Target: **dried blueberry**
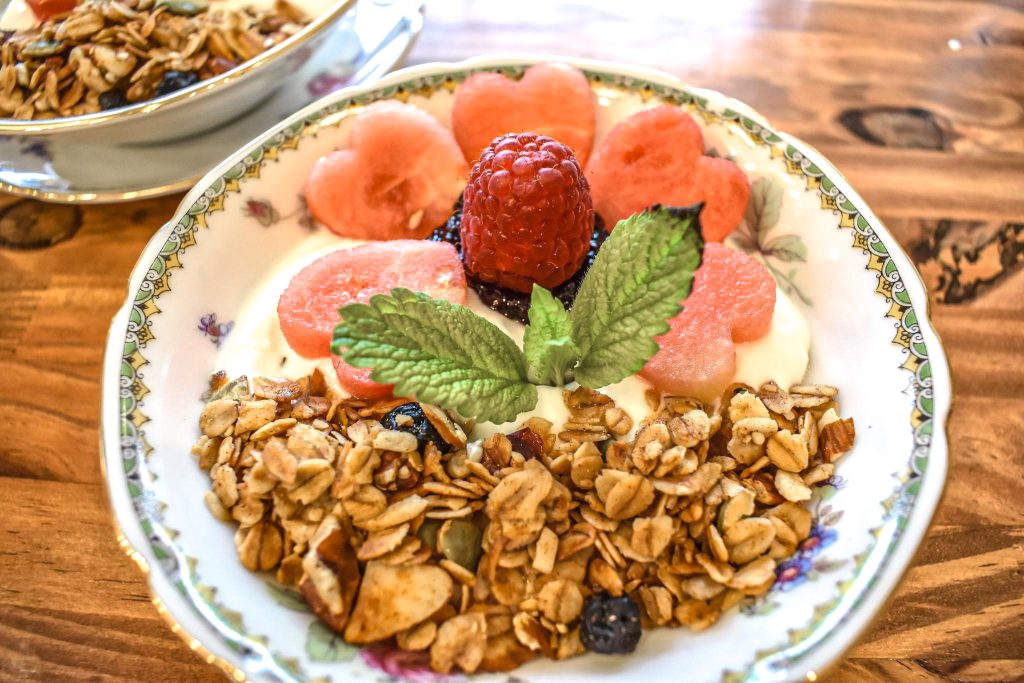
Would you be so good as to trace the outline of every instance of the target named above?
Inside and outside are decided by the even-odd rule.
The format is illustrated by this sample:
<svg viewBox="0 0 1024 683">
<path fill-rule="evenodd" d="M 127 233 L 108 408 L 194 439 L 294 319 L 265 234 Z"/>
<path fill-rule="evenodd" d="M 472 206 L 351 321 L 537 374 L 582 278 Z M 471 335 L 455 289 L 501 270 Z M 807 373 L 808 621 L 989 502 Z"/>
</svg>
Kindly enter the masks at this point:
<svg viewBox="0 0 1024 683">
<path fill-rule="evenodd" d="M 615 598 L 606 592 L 590 596 L 585 602 L 582 619 L 580 636 L 583 646 L 589 651 L 602 654 L 624 654 L 632 652 L 636 647 L 641 635 L 640 610 L 636 603 L 627 595 Z"/>
<path fill-rule="evenodd" d="M 125 95 L 121 90 L 114 89 L 99 95 L 98 102 L 100 107 L 103 111 L 124 107 L 130 104 Z"/>
<path fill-rule="evenodd" d="M 486 306 L 510 319 L 527 324 L 531 294 L 507 289 L 494 284 L 481 281 L 467 273 L 467 283 L 474 289 L 481 300 Z M 597 253 L 607 236 L 603 220 L 595 213 L 595 226 L 590 242 L 590 247 L 580 268 L 571 278 L 551 290 L 552 294 L 563 303 L 567 309 L 572 307 L 579 287 L 585 274 L 593 263 Z M 461 198 L 448 221 L 433 232 L 429 240 L 447 242 L 455 246 L 461 258 L 462 250 L 460 228 L 462 212 L 462 203 Z"/>
<path fill-rule="evenodd" d="M 195 72 L 173 71 L 168 71 L 164 75 L 161 81 L 157 86 L 155 90 L 155 96 L 158 97 L 166 95 L 198 83 L 200 79 L 199 75 Z"/>
<path fill-rule="evenodd" d="M 415 402 L 409 402 L 396 407 L 379 420 L 385 428 L 411 433 L 416 437 L 421 453 L 429 443 L 433 443 L 443 454 L 451 451 L 452 447 L 444 441 L 440 434 L 424 413 L 419 403 Z"/>
</svg>

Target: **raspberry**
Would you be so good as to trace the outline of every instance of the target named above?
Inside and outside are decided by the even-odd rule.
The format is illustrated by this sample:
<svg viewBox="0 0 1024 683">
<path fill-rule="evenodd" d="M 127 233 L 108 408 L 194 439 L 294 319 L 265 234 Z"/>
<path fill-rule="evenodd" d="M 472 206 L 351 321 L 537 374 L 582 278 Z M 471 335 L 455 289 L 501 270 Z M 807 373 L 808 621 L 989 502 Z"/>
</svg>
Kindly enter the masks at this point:
<svg viewBox="0 0 1024 683">
<path fill-rule="evenodd" d="M 512 320 L 527 324 L 531 298 L 531 294 L 512 290 L 492 283 L 484 282 L 468 273 L 466 277 L 468 285 L 474 289 L 484 305 Z M 551 293 L 568 309 L 572 308 L 580 285 L 608 234 L 601 216 L 596 213 L 588 250 L 580 267 L 569 279 L 552 289 Z M 463 205 L 461 199 L 456 203 L 454 211 L 447 222 L 437 228 L 428 239 L 452 244 L 456 249 L 461 260 L 463 256 L 460 229 Z"/>
<path fill-rule="evenodd" d="M 569 279 L 580 267 L 587 252 L 594 223 L 594 215 L 589 185 L 570 149 L 552 138 L 531 133 L 509 134 L 495 139 L 483 152 L 472 170 L 464 195 L 464 208 L 460 228 L 464 262 L 468 273 L 481 281 L 521 292 L 531 292 L 534 282 L 550 289 Z"/>
</svg>

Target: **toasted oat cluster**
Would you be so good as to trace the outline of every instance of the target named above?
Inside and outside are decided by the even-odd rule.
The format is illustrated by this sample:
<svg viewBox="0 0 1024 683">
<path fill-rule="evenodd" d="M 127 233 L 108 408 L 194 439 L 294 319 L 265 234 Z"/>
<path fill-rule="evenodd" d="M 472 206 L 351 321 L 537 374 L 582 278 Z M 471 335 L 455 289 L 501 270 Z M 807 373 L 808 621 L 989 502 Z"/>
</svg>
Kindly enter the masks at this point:
<svg viewBox="0 0 1024 683">
<path fill-rule="evenodd" d="M 310 20 L 286 0 L 277 0 L 273 9 L 261 10 L 252 8 L 208 10 L 203 0 L 86 0 L 66 14 L 51 18 L 30 29 L 0 34 L 0 117 L 39 119 L 87 114 L 144 101 L 226 72 L 295 34 Z"/>
<path fill-rule="evenodd" d="M 393 639 L 400 649 L 429 652 L 431 667 L 439 672 L 508 671 L 540 655 L 558 660 L 585 652 L 629 652 L 645 627 L 678 625 L 704 630 L 745 597 L 763 594 L 773 585 L 777 563 L 792 555 L 811 530 L 811 514 L 801 503 L 811 498 L 811 486 L 831 477 L 835 463 L 854 443 L 854 422 L 836 415 L 836 389 L 825 386 L 732 386 L 716 407 L 688 399 L 650 396 L 653 415 L 637 426 L 608 396 L 582 388 L 563 394 L 572 419 L 557 433 L 546 419 L 532 418 L 511 434 L 496 434 L 482 442 L 466 442 L 471 426 L 439 408 L 401 398 L 373 401 L 346 398 L 317 370 L 295 381 L 214 377 L 193 451 L 213 481 L 205 500 L 215 517 L 237 523 L 236 546 L 241 565 L 252 571 L 274 571 L 278 582 L 299 591 L 319 618 L 353 645 Z"/>
</svg>

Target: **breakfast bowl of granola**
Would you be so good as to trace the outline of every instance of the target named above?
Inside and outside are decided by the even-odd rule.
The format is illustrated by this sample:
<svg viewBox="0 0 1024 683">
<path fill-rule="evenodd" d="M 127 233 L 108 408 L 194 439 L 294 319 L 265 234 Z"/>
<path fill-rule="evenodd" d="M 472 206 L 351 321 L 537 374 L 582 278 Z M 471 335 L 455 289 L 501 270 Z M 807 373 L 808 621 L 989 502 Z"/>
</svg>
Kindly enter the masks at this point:
<svg viewBox="0 0 1024 683">
<path fill-rule="evenodd" d="M 180 138 L 215 127 L 245 112 L 271 94 L 321 46 L 328 32 L 353 4 L 353 0 L 252 1 L 216 0 L 16 0 L 0 17 L 0 135 L 58 136 L 71 141 L 116 141 L 120 143 L 151 143 Z"/>
<path fill-rule="evenodd" d="M 306 108 L 231 156 L 200 182 L 148 246 L 131 277 L 128 300 L 112 323 L 105 360 L 102 440 L 110 497 L 125 550 L 146 572 L 158 608 L 198 652 L 237 678 L 266 681 L 347 680 L 811 680 L 839 660 L 884 606 L 924 535 L 944 486 L 950 382 L 943 349 L 927 317 L 927 293 L 905 254 L 844 178 L 817 151 L 779 131 L 743 103 L 651 70 L 599 62 L 514 56 L 406 68 L 372 86 L 343 90 Z"/>
</svg>

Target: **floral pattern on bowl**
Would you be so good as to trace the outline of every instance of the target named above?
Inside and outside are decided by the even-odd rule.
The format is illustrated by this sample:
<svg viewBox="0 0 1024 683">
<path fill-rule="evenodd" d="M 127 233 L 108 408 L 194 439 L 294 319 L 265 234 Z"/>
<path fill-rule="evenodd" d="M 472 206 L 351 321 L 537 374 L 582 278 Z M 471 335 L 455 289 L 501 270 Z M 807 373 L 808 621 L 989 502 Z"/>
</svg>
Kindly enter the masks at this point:
<svg viewBox="0 0 1024 683">
<path fill-rule="evenodd" d="M 717 93 L 687 87 L 665 74 L 622 66 L 579 61 L 600 99 L 599 136 L 616 120 L 640 108 L 668 101 L 696 114 L 710 145 L 743 163 L 755 181 L 755 203 L 737 243 L 760 256 L 800 303 L 814 334 L 811 372 L 839 385 L 860 428 L 857 446 L 819 497 L 815 531 L 793 563 L 780 568 L 780 582 L 769 595 L 702 633 L 662 630 L 648 633 L 634 657 L 612 660 L 591 656 L 565 662 L 536 662 L 516 672 L 520 680 L 593 680 L 611 674 L 656 681 L 683 669 L 698 680 L 798 679 L 832 665 L 871 621 L 909 563 L 936 506 L 945 479 L 946 447 L 943 429 L 950 398 L 948 370 L 940 345 L 926 317 L 926 294 L 907 257 L 836 170 L 808 146 L 773 130 L 754 111 Z M 420 660 L 376 648 L 356 652 L 320 629 L 307 613 L 289 609 L 237 566 L 228 530 L 207 515 L 201 501 L 202 480 L 195 467 L 182 467 L 192 436 L 177 426 L 192 423 L 200 406 L 195 401 L 209 372 L 233 360 L 214 344 L 199 345 L 178 334 L 180 320 L 195 321 L 210 310 L 235 321 L 285 254 L 313 236 L 295 199 L 305 170 L 318 155 L 332 148 L 349 115 L 371 101 L 391 98 L 418 104 L 445 121 L 455 85 L 476 69 L 520 75 L 531 60 L 515 57 L 417 67 L 394 74 L 372 88 L 341 91 L 302 111 L 216 168 L 187 197 L 175 218 L 154 237 L 132 276 L 129 301 L 113 322 L 107 354 L 103 410 L 104 446 L 111 497 L 128 549 L 149 568 L 152 590 L 199 650 L 234 675 L 259 680 L 421 680 Z M 196 274 L 223 268 L 232 287 L 213 287 Z M 158 383 L 149 378 L 174 377 L 174 383 Z"/>
</svg>

